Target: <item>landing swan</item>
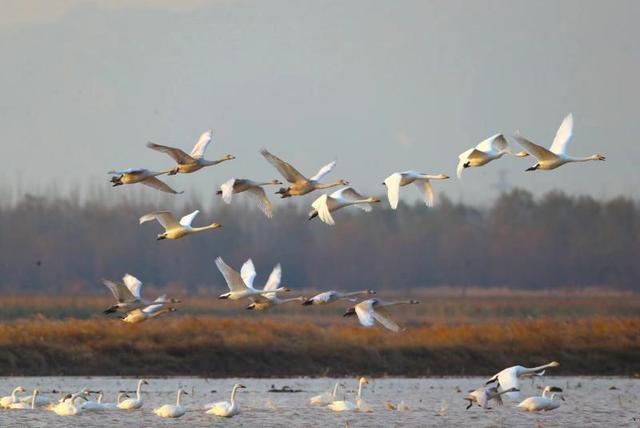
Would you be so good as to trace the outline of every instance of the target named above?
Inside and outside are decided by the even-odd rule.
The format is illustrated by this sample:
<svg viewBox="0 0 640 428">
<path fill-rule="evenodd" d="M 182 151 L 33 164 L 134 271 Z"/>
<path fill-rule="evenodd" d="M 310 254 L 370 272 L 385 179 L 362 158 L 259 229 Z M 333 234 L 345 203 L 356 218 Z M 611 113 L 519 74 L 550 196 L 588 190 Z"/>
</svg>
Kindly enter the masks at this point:
<svg viewBox="0 0 640 428">
<path fill-rule="evenodd" d="M 402 330 L 400 326 L 391 319 L 390 315 L 386 309 L 386 307 L 403 304 L 419 304 L 420 302 L 416 300 L 397 301 L 391 302 L 385 302 L 379 299 L 374 298 L 363 301 L 348 309 L 344 314 L 345 317 L 350 316 L 357 315 L 360 322 L 364 327 L 372 327 L 375 323 L 376 320 L 386 328 L 396 333 Z"/>
<path fill-rule="evenodd" d="M 4 408 L 8 408 L 13 404 L 18 402 L 17 393 L 23 393 L 25 392 L 25 388 L 21 386 L 18 386 L 13 389 L 11 394 L 9 396 L 5 396 L 0 399 L 0 407 Z"/>
<path fill-rule="evenodd" d="M 318 216 L 325 224 L 336 225 L 331 213 L 345 207 L 354 206 L 359 208 L 366 212 L 370 212 L 372 208 L 370 204 L 380 202 L 380 199 L 373 197 L 366 198 L 357 192 L 351 187 L 346 187 L 328 195 L 326 194 L 316 199 L 311 205 L 313 209 L 309 214 L 309 221 Z"/>
<path fill-rule="evenodd" d="M 514 388 L 520 390 L 519 381 L 520 379 L 543 374 L 546 368 L 558 367 L 560 364 L 554 361 L 544 365 L 532 368 L 528 368 L 521 366 L 513 366 L 505 369 L 499 372 L 486 382 L 486 385 L 497 382 L 502 391 L 505 391 Z M 514 391 L 505 394 L 508 398 L 515 399 L 519 397 L 519 392 Z"/>
<path fill-rule="evenodd" d="M 563 390 L 560 388 L 551 386 L 547 386 L 543 391 L 542 395 L 528 398 L 519 403 L 517 407 L 530 412 L 539 411 L 549 411 L 558 408 L 561 404 L 560 400 L 565 401 L 563 394 Z"/>
<path fill-rule="evenodd" d="M 252 286 L 255 275 L 255 268 L 251 259 L 247 260 L 243 265 L 241 269 L 241 273 L 239 273 L 225 263 L 221 257 L 217 257 L 215 261 L 217 267 L 223 276 L 231 292 L 220 295 L 218 299 L 225 299 L 238 300 L 258 295 L 269 295 L 273 293 L 286 292 L 290 290 L 285 287 L 277 287 L 271 290 L 257 290 Z"/>
<path fill-rule="evenodd" d="M 130 311 L 123 317 L 121 317 L 122 321 L 133 324 L 139 323 L 162 315 L 168 313 L 177 311 L 177 309 L 172 307 L 166 307 L 165 304 L 167 301 L 166 295 L 163 295 L 158 298 L 152 304 L 141 309 L 140 308 Z"/>
<path fill-rule="evenodd" d="M 497 387 L 488 387 L 484 386 L 472 391 L 471 391 L 465 399 L 469 402 L 466 408 L 467 410 L 472 407 L 473 403 L 475 402 L 481 407 L 485 409 L 490 409 L 488 406 L 490 401 L 494 399 L 497 405 L 503 405 L 501 395 L 511 392 L 517 392 L 519 389 L 513 388 L 499 392 Z"/>
<path fill-rule="evenodd" d="M 240 413 L 240 408 L 238 404 L 235 399 L 237 390 L 246 387 L 240 384 L 235 384 L 232 390 L 231 394 L 230 401 L 225 401 L 213 403 L 210 405 L 210 409 L 205 413 L 209 414 L 213 414 L 217 416 L 226 417 L 231 417 L 236 415 Z"/>
<path fill-rule="evenodd" d="M 392 174 L 385 179 L 383 183 L 387 188 L 387 195 L 391 209 L 396 210 L 399 200 L 399 188 L 409 184 L 414 183 L 422 195 L 425 203 L 429 207 L 433 207 L 434 195 L 432 186 L 430 180 L 450 179 L 446 174 L 430 175 L 414 171 L 405 171 L 403 172 L 397 172 Z"/>
<path fill-rule="evenodd" d="M 337 391 L 340 386 L 344 386 L 340 382 L 336 382 L 333 389 L 312 397 L 309 400 L 311 405 L 327 405 L 335 401 L 337 395 Z"/>
<path fill-rule="evenodd" d="M 459 155 L 459 161 L 457 167 L 457 178 L 461 178 L 463 170 L 470 167 L 479 167 L 484 165 L 505 155 L 510 155 L 518 157 L 525 157 L 529 154 L 523 151 L 515 153 L 511 151 L 503 134 L 495 134 L 472 148 L 464 152 Z"/>
<path fill-rule="evenodd" d="M 222 225 L 215 223 L 201 227 L 192 227 L 191 224 L 196 215 L 200 212 L 196 209 L 195 211 L 182 217 L 179 222 L 175 218 L 169 211 L 162 211 L 154 212 L 144 215 L 139 219 L 139 223 L 142 224 L 149 221 L 156 220 L 160 223 L 165 230 L 164 233 L 157 235 L 157 240 L 169 239 L 172 240 L 179 239 L 185 236 L 222 227 Z"/>
<path fill-rule="evenodd" d="M 123 282 L 119 283 L 111 280 L 103 279 L 104 286 L 107 286 L 117 300 L 116 304 L 111 306 L 104 311 L 105 314 L 121 311 L 129 311 L 147 306 L 157 302 L 141 298 L 141 291 L 142 283 L 138 278 L 128 273 L 123 276 Z M 172 298 L 162 303 L 181 303 L 178 299 Z"/>
<path fill-rule="evenodd" d="M 154 413 L 158 416 L 165 418 L 177 418 L 182 416 L 186 413 L 186 409 L 181 404 L 181 394 L 188 395 L 181 387 L 177 391 L 176 405 L 166 404 L 158 408 L 154 408 Z"/>
<path fill-rule="evenodd" d="M 363 290 L 351 292 L 340 292 L 332 290 L 324 292 L 305 300 L 302 305 L 320 305 L 329 304 L 342 299 L 349 299 L 355 302 L 355 299 L 351 299 L 352 297 L 360 295 L 374 295 L 377 293 L 373 290 Z"/>
<path fill-rule="evenodd" d="M 136 393 L 136 398 L 128 398 L 118 403 L 118 409 L 129 410 L 138 409 L 143 406 L 143 400 L 141 395 L 141 391 L 142 385 L 148 385 L 148 381 L 141 379 L 138 383 Z"/>
<path fill-rule="evenodd" d="M 282 299 L 273 291 L 277 289 L 281 281 L 282 272 L 281 265 L 277 264 L 272 271 L 262 291 L 270 291 L 270 293 L 253 295 L 248 298 L 253 302 L 247 306 L 246 309 L 260 311 L 268 309 L 275 306 L 295 301 L 302 301 L 307 298 L 301 297 Z M 256 275 L 255 269 L 253 263 L 250 263 L 242 270 L 241 275 L 243 280 L 248 287 L 253 287 L 253 282 Z"/>
<path fill-rule="evenodd" d="M 336 166 L 336 160 L 322 167 L 315 175 L 310 178 L 306 178 L 291 165 L 270 153 L 266 149 L 262 149 L 260 152 L 268 162 L 272 164 L 291 185 L 287 188 L 280 188 L 276 193 L 281 195 L 281 198 L 304 195 L 315 190 L 324 189 L 342 185 L 350 184 L 345 180 L 341 179 L 329 184 L 322 184 L 318 182 Z"/>
<path fill-rule="evenodd" d="M 184 192 L 178 192 L 156 177 L 167 173 L 165 172 L 154 172 L 141 168 L 128 168 L 130 169 L 109 171 L 108 174 L 116 174 L 111 179 L 112 187 L 114 187 L 126 184 L 132 184 L 139 183 L 167 193 L 176 194 L 180 194 Z"/>
<path fill-rule="evenodd" d="M 271 185 L 280 185 L 283 183 L 275 179 L 269 182 L 257 182 L 247 179 L 240 179 L 232 178 L 222 184 L 216 194 L 221 195 L 225 203 L 230 204 L 232 199 L 232 195 L 244 192 L 252 197 L 256 202 L 259 208 L 268 218 L 272 218 L 272 205 L 266 195 L 262 186 Z"/>
</svg>

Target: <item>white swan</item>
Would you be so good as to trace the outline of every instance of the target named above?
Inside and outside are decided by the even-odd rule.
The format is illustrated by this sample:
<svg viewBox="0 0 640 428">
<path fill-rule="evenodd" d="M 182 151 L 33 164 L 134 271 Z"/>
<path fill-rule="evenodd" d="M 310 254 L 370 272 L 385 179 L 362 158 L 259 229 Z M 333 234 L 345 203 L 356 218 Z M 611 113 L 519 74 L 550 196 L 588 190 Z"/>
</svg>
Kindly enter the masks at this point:
<svg viewBox="0 0 640 428">
<path fill-rule="evenodd" d="M 158 298 L 152 304 L 141 309 L 140 308 L 130 311 L 123 317 L 121 317 L 122 321 L 133 324 L 139 323 L 162 315 L 168 313 L 177 311 L 177 309 L 172 307 L 165 307 L 166 295 L 163 295 Z"/>
<path fill-rule="evenodd" d="M 8 408 L 13 404 L 18 402 L 19 400 L 17 397 L 17 393 L 23 393 L 25 392 L 25 388 L 21 386 L 18 386 L 13 389 L 11 394 L 9 396 L 5 396 L 0 399 L 0 407 L 4 408 Z"/>
<path fill-rule="evenodd" d="M 277 264 L 272 271 L 268 279 L 263 288 L 263 291 L 270 291 L 272 292 L 262 295 L 258 294 L 248 297 L 253 302 L 247 306 L 246 309 L 260 311 L 268 309 L 275 306 L 295 301 L 303 301 L 307 299 L 304 297 L 298 297 L 282 299 L 273 291 L 277 289 L 280 284 L 282 272 L 281 265 Z M 255 269 L 253 263 L 250 263 L 241 273 L 242 278 L 246 285 L 253 288 L 253 282 L 256 275 Z"/>
<path fill-rule="evenodd" d="M 560 364 L 554 361 L 538 367 L 528 368 L 521 366 L 513 366 L 505 369 L 499 372 L 486 382 L 486 385 L 497 382 L 502 391 L 505 391 L 514 388 L 520 390 L 519 379 L 535 376 L 541 376 L 544 372 L 546 368 L 558 367 Z M 505 394 L 508 398 L 515 399 L 519 397 L 519 392 L 514 391 Z"/>
<path fill-rule="evenodd" d="M 187 395 L 189 394 L 180 387 L 177 391 L 176 405 L 166 404 L 158 408 L 154 408 L 154 413 L 158 416 L 165 418 L 177 418 L 182 416 L 186 413 L 186 409 L 181 404 L 181 398 L 182 394 Z"/>
<path fill-rule="evenodd" d="M 111 306 L 104 311 L 105 314 L 121 311 L 129 311 L 147 306 L 159 302 L 141 298 L 141 292 L 142 282 L 137 278 L 128 273 L 123 276 L 123 283 L 119 283 L 111 280 L 103 279 L 103 284 L 108 287 L 118 302 Z M 162 303 L 180 303 L 180 301 L 172 298 Z"/>
<path fill-rule="evenodd" d="M 147 145 L 148 148 L 167 154 L 177 162 L 177 166 L 168 172 L 169 175 L 174 175 L 178 173 L 191 173 L 199 170 L 205 167 L 215 165 L 225 161 L 235 159 L 233 155 L 228 154 L 219 160 L 209 161 L 204 159 L 204 154 L 209 144 L 212 140 L 212 130 L 208 130 L 202 133 L 189 155 L 180 149 L 161 145 L 150 142 Z"/>
<path fill-rule="evenodd" d="M 329 184 L 322 184 L 318 182 L 336 166 L 336 161 L 331 162 L 320 169 L 315 175 L 310 178 L 304 176 L 288 163 L 275 156 L 263 148 L 260 152 L 268 162 L 272 164 L 291 185 L 287 188 L 281 188 L 275 193 L 281 195 L 281 199 L 293 196 L 301 196 L 316 190 L 329 188 L 337 186 L 350 184 L 345 180 L 341 179 Z"/>
<path fill-rule="evenodd" d="M 376 320 L 386 328 L 396 333 L 402 330 L 400 326 L 391 319 L 390 315 L 386 309 L 386 307 L 403 304 L 419 304 L 420 302 L 416 300 L 386 302 L 376 298 L 363 301 L 352 307 L 347 309 L 343 316 L 350 316 L 357 315 L 360 323 L 365 327 L 372 327 L 375 323 Z"/>
<path fill-rule="evenodd" d="M 230 401 L 225 401 L 213 403 L 210 405 L 210 409 L 205 413 L 212 414 L 223 417 L 231 417 L 236 415 L 240 413 L 240 408 L 238 404 L 235 399 L 237 390 L 246 387 L 240 384 L 235 384 L 232 390 L 231 394 Z"/>
<path fill-rule="evenodd" d="M 108 174 L 117 174 L 111 178 L 111 182 L 114 187 L 126 184 L 131 184 L 140 183 L 153 188 L 167 193 L 176 194 L 181 194 L 184 192 L 178 192 L 156 177 L 167 173 L 165 172 L 153 172 L 143 168 L 128 168 L 130 169 L 109 171 Z"/>
<path fill-rule="evenodd" d="M 327 405 L 331 403 L 336 400 L 337 393 L 338 387 L 343 386 L 340 382 L 336 382 L 332 390 L 327 391 L 321 394 L 311 397 L 309 400 L 311 405 Z"/>
<path fill-rule="evenodd" d="M 484 386 L 470 392 L 469 395 L 464 399 L 470 402 L 469 403 L 466 408 L 467 410 L 472 407 L 473 403 L 475 402 L 481 407 L 485 409 L 491 409 L 488 407 L 490 400 L 495 400 L 498 405 L 503 405 L 501 395 L 511 392 L 516 392 L 519 390 L 515 388 L 508 389 L 504 391 L 499 392 L 497 387 L 488 387 Z"/>
<path fill-rule="evenodd" d="M 372 208 L 370 204 L 380 202 L 380 199 L 375 197 L 368 197 L 366 198 L 357 192 L 351 187 L 345 187 L 329 195 L 325 194 L 316 199 L 311 205 L 313 209 L 309 214 L 309 221 L 318 216 L 324 223 L 331 225 L 336 225 L 331 213 L 345 207 L 354 206 L 359 208 L 366 212 L 370 212 Z"/>
<path fill-rule="evenodd" d="M 247 179 L 240 179 L 232 178 L 222 184 L 216 194 L 221 195 L 225 203 L 230 204 L 232 199 L 232 195 L 235 194 L 245 192 L 253 198 L 257 203 L 259 208 L 268 218 L 272 218 L 272 205 L 266 195 L 262 186 L 271 185 L 280 185 L 283 183 L 278 180 L 273 180 L 269 182 L 257 182 Z"/>
<path fill-rule="evenodd" d="M 362 376 L 359 380 L 357 397 L 356 402 L 356 407 L 359 412 L 372 412 L 373 410 L 369 405 L 363 398 L 363 385 L 369 383 L 368 378 Z"/>
<path fill-rule="evenodd" d="M 21 401 L 13 403 L 9 406 L 10 409 L 19 410 L 32 410 L 36 409 L 36 400 L 39 392 L 38 389 L 34 389 L 31 397 L 28 403 Z"/>
<path fill-rule="evenodd" d="M 387 196 L 391 208 L 395 210 L 397 207 L 399 200 L 399 188 L 409 184 L 414 183 L 419 190 L 424 199 L 425 204 L 429 207 L 433 207 L 434 197 L 433 189 L 430 180 L 439 179 L 450 179 L 446 174 L 430 175 L 414 171 L 405 171 L 403 172 L 397 172 L 392 174 L 385 179 L 383 183 L 387 188 Z"/>
<path fill-rule="evenodd" d="M 573 117 L 571 113 L 565 117 L 558 130 L 551 146 L 548 150 L 530 141 L 518 133 L 514 137 L 520 145 L 538 160 L 539 162 L 525 171 L 546 170 L 552 170 L 567 163 L 574 162 L 597 161 L 605 161 L 604 155 L 596 154 L 585 157 L 573 157 L 566 154 L 567 148 L 573 136 Z"/>
<path fill-rule="evenodd" d="M 286 292 L 290 290 L 286 287 L 279 287 L 267 290 L 256 290 L 252 285 L 255 274 L 255 268 L 251 259 L 247 260 L 243 265 L 241 269 L 241 273 L 239 273 L 225 263 L 221 257 L 217 257 L 215 261 L 217 267 L 222 274 L 230 291 L 219 296 L 219 299 L 225 299 L 238 300 L 258 295 L 269 295 L 272 293 Z"/>
<path fill-rule="evenodd" d="M 75 416 L 83 412 L 82 404 L 77 404 L 78 400 L 87 400 L 81 395 L 77 394 L 67 395 L 63 401 L 58 403 L 50 409 L 55 413 L 60 416 Z"/>
<path fill-rule="evenodd" d="M 558 408 L 561 404 L 560 400 L 565 401 L 562 388 L 547 386 L 543 391 L 542 395 L 540 396 L 529 397 L 518 404 L 518 408 L 531 412 L 538 411 L 549 411 Z"/>
<path fill-rule="evenodd" d="M 102 403 L 101 398 L 103 397 L 99 396 L 98 398 L 98 402 L 102 404 L 104 410 L 117 410 L 119 409 L 119 405 L 124 399 L 129 398 L 129 394 L 122 392 L 120 392 L 117 396 L 116 402 L 114 403 Z"/>
<path fill-rule="evenodd" d="M 351 292 L 340 292 L 332 290 L 324 292 L 305 300 L 302 305 L 320 305 L 329 304 L 342 299 L 350 299 L 351 301 L 355 301 L 355 299 L 351 299 L 352 297 L 360 295 L 374 295 L 377 293 L 373 290 L 363 290 Z"/>
<path fill-rule="evenodd" d="M 169 211 L 162 211 L 150 213 L 143 216 L 139 219 L 139 223 L 142 224 L 149 221 L 156 220 L 160 223 L 165 230 L 165 232 L 157 236 L 157 240 L 169 239 L 172 240 L 179 239 L 185 236 L 204 231 L 222 227 L 222 225 L 215 223 L 201 227 L 192 227 L 191 224 L 196 215 L 200 212 L 196 209 L 195 211 L 182 217 L 179 222 L 175 218 Z"/>
<path fill-rule="evenodd" d="M 148 381 L 141 379 L 138 383 L 136 393 L 136 398 L 128 398 L 118 403 L 118 409 L 129 410 L 138 409 L 143 406 L 143 400 L 141 395 L 141 391 L 142 385 L 148 385 Z"/>
<path fill-rule="evenodd" d="M 498 159 L 505 155 L 510 155 L 518 157 L 525 157 L 529 154 L 523 151 L 515 153 L 511 151 L 503 134 L 495 134 L 472 148 L 460 154 L 457 169 L 457 178 L 461 178 L 463 170 L 470 167 L 477 167 L 485 165 L 493 160 Z"/>
<path fill-rule="evenodd" d="M 122 392 L 118 394 L 117 398 L 116 403 L 103 403 L 103 391 L 98 391 L 97 400 L 88 400 L 82 404 L 82 411 L 95 411 L 114 410 L 118 410 L 118 404 L 124 399 L 129 397 L 128 394 Z"/>
<path fill-rule="evenodd" d="M 358 406 L 357 404 L 343 398 L 343 400 L 334 400 L 326 406 L 336 412 L 345 412 L 358 410 Z M 369 382 L 363 377 L 359 379 L 358 395 L 357 398 L 361 398 L 362 384 L 365 382 Z"/>
</svg>

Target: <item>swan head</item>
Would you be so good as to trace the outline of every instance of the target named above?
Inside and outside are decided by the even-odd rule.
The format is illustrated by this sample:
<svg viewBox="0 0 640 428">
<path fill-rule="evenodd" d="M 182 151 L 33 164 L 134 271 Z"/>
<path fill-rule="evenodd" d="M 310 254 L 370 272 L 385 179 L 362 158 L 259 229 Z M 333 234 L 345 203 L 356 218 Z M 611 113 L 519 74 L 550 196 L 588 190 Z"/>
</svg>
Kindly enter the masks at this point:
<svg viewBox="0 0 640 428">
<path fill-rule="evenodd" d="M 15 392 L 24 392 L 26 391 L 24 387 L 20 386 L 19 386 L 14 389 Z"/>
<path fill-rule="evenodd" d="M 420 304 L 420 301 L 416 300 L 410 300 L 409 303 L 412 304 Z"/>
<path fill-rule="evenodd" d="M 525 172 L 531 171 L 535 171 L 536 170 L 539 168 L 539 164 L 535 164 L 535 165 L 526 169 Z"/>
<path fill-rule="evenodd" d="M 221 295 L 217 298 L 222 299 L 228 299 L 230 297 L 230 293 L 226 293 Z"/>
<path fill-rule="evenodd" d="M 157 235 L 157 240 L 160 241 L 158 240 L 163 240 L 167 238 L 167 234 L 165 233 Z"/>
<path fill-rule="evenodd" d="M 547 365 L 550 367 L 556 367 L 560 366 L 560 363 L 556 361 L 553 361 Z"/>
<path fill-rule="evenodd" d="M 525 157 L 529 156 L 529 153 L 525 151 L 519 151 L 514 154 L 514 156 L 519 157 Z"/>
<path fill-rule="evenodd" d="M 230 154 L 226 154 L 223 158 L 225 160 L 232 160 L 236 159 L 236 157 Z"/>
<path fill-rule="evenodd" d="M 368 294 L 375 295 L 376 293 L 376 291 L 370 289 L 365 292 Z"/>
<path fill-rule="evenodd" d="M 247 307 L 244 308 L 247 310 L 255 310 L 256 308 L 256 304 L 254 303 L 249 304 Z"/>
<path fill-rule="evenodd" d="M 437 177 L 437 179 L 450 179 L 450 176 L 449 176 L 445 174 L 439 174 L 435 177 Z"/>
<path fill-rule="evenodd" d="M 367 377 L 364 376 L 360 378 L 359 381 L 360 384 L 369 384 L 369 381 Z"/>
<path fill-rule="evenodd" d="M 343 317 L 347 317 L 356 315 L 355 307 L 349 307 L 343 315 Z"/>
<path fill-rule="evenodd" d="M 371 203 L 377 203 L 381 202 L 380 198 L 374 197 L 367 198 L 369 199 L 367 200 Z"/>
<path fill-rule="evenodd" d="M 111 176 L 110 182 L 114 185 L 111 187 L 115 187 L 123 184 L 122 181 L 122 176 L 114 176 L 112 178 Z"/>
<path fill-rule="evenodd" d="M 309 215 L 308 220 L 311 220 L 317 217 L 318 216 L 318 212 L 315 210 L 313 210 Z"/>
<path fill-rule="evenodd" d="M 593 154 L 593 159 L 596 160 L 600 161 L 604 161 L 606 160 L 605 156 L 604 156 L 600 154 L 595 154 L 594 156 Z"/>
<path fill-rule="evenodd" d="M 170 307 L 166 310 L 168 310 L 168 312 L 176 312 L 177 310 L 176 308 Z"/>
<path fill-rule="evenodd" d="M 216 195 L 222 195 L 222 190 L 218 190 L 216 193 Z"/>
<path fill-rule="evenodd" d="M 222 224 L 216 223 L 212 223 L 210 226 L 210 228 L 214 229 L 218 228 L 222 228 Z"/>
<path fill-rule="evenodd" d="M 349 182 L 346 180 L 344 179 L 340 179 L 337 181 L 340 185 L 347 186 L 349 185 Z"/>
<path fill-rule="evenodd" d="M 276 179 L 272 179 L 270 183 L 274 185 L 283 185 L 283 184 L 280 180 Z"/>
<path fill-rule="evenodd" d="M 140 383 L 144 385 L 148 385 L 149 384 L 148 381 L 143 379 Z"/>
</svg>

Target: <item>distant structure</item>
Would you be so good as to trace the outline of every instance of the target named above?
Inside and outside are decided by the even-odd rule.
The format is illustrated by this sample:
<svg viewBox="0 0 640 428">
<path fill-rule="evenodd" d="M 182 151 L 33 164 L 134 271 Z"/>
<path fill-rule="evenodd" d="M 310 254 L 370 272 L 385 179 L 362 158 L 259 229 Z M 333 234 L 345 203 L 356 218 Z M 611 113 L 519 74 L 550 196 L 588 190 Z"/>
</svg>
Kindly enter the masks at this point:
<svg viewBox="0 0 640 428">
<path fill-rule="evenodd" d="M 490 186 L 494 189 L 500 194 L 508 192 L 513 186 L 508 182 L 507 177 L 508 171 L 504 169 L 497 170 L 498 177 L 497 181 Z"/>
</svg>

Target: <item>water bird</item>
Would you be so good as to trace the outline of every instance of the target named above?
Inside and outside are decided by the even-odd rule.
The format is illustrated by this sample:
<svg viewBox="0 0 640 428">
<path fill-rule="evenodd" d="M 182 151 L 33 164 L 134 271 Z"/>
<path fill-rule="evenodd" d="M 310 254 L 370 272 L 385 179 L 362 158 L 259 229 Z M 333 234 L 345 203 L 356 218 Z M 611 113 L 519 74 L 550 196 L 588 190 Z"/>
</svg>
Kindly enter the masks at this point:
<svg viewBox="0 0 640 428">
<path fill-rule="evenodd" d="M 255 277 L 255 268 L 250 258 L 242 265 L 241 274 L 226 264 L 222 258 L 218 257 L 215 261 L 217 267 L 223 276 L 230 291 L 219 296 L 219 299 L 225 299 L 238 300 L 258 295 L 265 295 L 273 293 L 286 292 L 290 290 L 286 287 L 278 287 L 271 290 L 258 290 L 252 287 L 253 277 Z M 245 278 L 249 283 L 245 283 Z"/>
<path fill-rule="evenodd" d="M 176 194 L 180 194 L 184 192 L 178 192 L 156 177 L 166 174 L 166 172 L 153 172 L 143 168 L 130 168 L 123 170 L 117 170 L 109 171 L 108 174 L 115 174 L 111 179 L 112 187 L 121 186 L 119 185 L 140 183 L 147 186 L 166 193 Z"/>
<path fill-rule="evenodd" d="M 433 188 L 430 180 L 438 180 L 449 179 L 450 177 L 444 174 L 432 175 L 422 173 L 414 171 L 406 171 L 402 172 L 397 172 L 392 174 L 386 178 L 383 183 L 387 189 L 387 195 L 390 207 L 395 210 L 399 201 L 399 192 L 400 188 L 409 184 L 414 183 L 420 192 L 426 205 L 432 208 L 434 201 L 434 197 Z"/>
<path fill-rule="evenodd" d="M 177 418 L 183 416 L 186 412 L 186 408 L 181 405 L 181 397 L 184 393 L 185 396 L 189 394 L 180 387 L 177 391 L 176 405 L 166 404 L 153 410 L 156 415 L 165 418 Z"/>
<path fill-rule="evenodd" d="M 160 302 L 143 299 L 141 296 L 142 281 L 127 272 L 123 277 L 123 283 L 112 281 L 107 279 L 103 279 L 103 283 L 112 293 L 118 302 L 111 306 L 104 311 L 105 314 L 121 311 L 125 312 L 144 307 L 156 303 Z M 161 301 L 161 303 L 180 303 L 180 300 L 172 298 L 172 299 Z"/>
<path fill-rule="evenodd" d="M 148 385 L 148 381 L 144 379 L 140 379 L 137 385 L 136 394 L 136 398 L 127 398 L 123 400 L 118 403 L 118 409 L 129 410 L 140 409 L 143 405 L 143 401 L 141 393 L 142 391 L 142 385 Z"/>
<path fill-rule="evenodd" d="M 4 408 L 8 408 L 13 404 L 18 402 L 19 400 L 17 396 L 18 393 L 23 393 L 25 392 L 25 388 L 21 386 L 18 386 L 14 388 L 9 396 L 5 396 L 0 399 L 0 407 Z"/>
<path fill-rule="evenodd" d="M 139 308 L 128 312 L 125 316 L 121 317 L 122 321 L 132 324 L 136 324 L 168 313 L 177 311 L 176 308 L 164 306 L 167 300 L 166 295 L 163 295 L 158 298 L 152 304 L 141 309 Z"/>
<path fill-rule="evenodd" d="M 236 400 L 236 396 L 238 389 L 242 389 L 246 388 L 245 386 L 237 383 L 234 386 L 231 393 L 230 401 L 224 401 L 212 403 L 208 405 L 209 409 L 206 413 L 213 414 L 217 416 L 226 417 L 232 417 L 240 413 L 240 409 L 239 405 Z"/>
<path fill-rule="evenodd" d="M 390 315 L 386 309 L 386 307 L 405 304 L 419 304 L 420 302 L 416 300 L 386 302 L 376 298 L 363 301 L 354 306 L 347 309 L 343 316 L 350 316 L 357 315 L 360 324 L 366 327 L 372 327 L 375 323 L 377 321 L 386 328 L 396 333 L 402 330 L 400 326 L 391 319 Z"/>
<path fill-rule="evenodd" d="M 248 297 L 252 302 L 245 308 L 249 310 L 261 311 L 279 305 L 295 301 L 304 301 L 306 297 L 298 297 L 283 299 L 273 290 L 277 290 L 281 281 L 282 272 L 281 265 L 277 264 L 273 269 L 267 281 L 264 286 L 262 291 L 267 291 L 270 293 L 260 294 L 256 294 Z M 247 287 L 252 288 L 256 275 L 255 268 L 252 261 L 248 260 L 243 266 L 241 270 L 241 276 L 243 281 Z"/>
<path fill-rule="evenodd" d="M 529 397 L 518 404 L 517 408 L 531 412 L 540 411 L 549 411 L 558 408 L 561 404 L 560 400 L 565 401 L 563 394 L 563 390 L 561 388 L 553 386 L 547 386 L 543 391 L 542 395 L 540 396 Z"/>
<path fill-rule="evenodd" d="M 309 400 L 311 405 L 327 405 L 335 401 L 336 399 L 338 388 L 343 385 L 339 382 L 336 382 L 332 390 L 329 390 L 321 394 L 311 397 Z"/>
<path fill-rule="evenodd" d="M 333 290 L 320 293 L 304 301 L 302 305 L 321 305 L 328 304 L 344 299 L 348 299 L 355 302 L 357 300 L 352 297 L 360 295 L 374 295 L 377 293 L 373 290 L 364 290 L 349 292 L 341 292 Z"/>
<path fill-rule="evenodd" d="M 560 363 L 554 361 L 538 367 L 528 368 L 518 365 L 507 368 L 499 372 L 486 382 L 485 385 L 497 382 L 502 391 L 505 391 L 514 388 L 518 390 L 520 389 L 519 380 L 533 376 L 542 376 L 547 368 L 559 367 Z M 514 399 L 519 397 L 519 392 L 515 391 L 505 393 L 508 398 Z"/>
<path fill-rule="evenodd" d="M 26 402 L 20 401 L 12 403 L 9 407 L 10 409 L 17 410 L 32 410 L 36 409 L 36 400 L 39 393 L 38 389 L 34 389 L 32 394 L 28 403 Z"/>
<path fill-rule="evenodd" d="M 199 210 L 196 210 L 182 217 L 179 222 L 176 219 L 169 211 L 161 211 L 149 213 L 140 217 L 139 222 L 141 224 L 153 220 L 157 220 L 165 230 L 164 233 L 157 235 L 157 240 L 169 239 L 172 240 L 178 239 L 196 233 L 216 229 L 222 227 L 222 225 L 217 223 L 213 223 L 209 225 L 200 227 L 193 227 L 190 225 L 199 212 Z"/>
<path fill-rule="evenodd" d="M 247 179 L 242 179 L 232 178 L 222 184 L 216 194 L 221 195 L 224 202 L 230 204 L 232 200 L 232 195 L 245 192 L 257 203 L 259 209 L 264 213 L 267 218 L 272 218 L 272 205 L 265 192 L 262 186 L 273 185 L 283 185 L 280 181 L 275 179 L 268 182 L 257 182 Z"/>
<path fill-rule="evenodd" d="M 475 402 L 481 407 L 485 409 L 489 409 L 489 401 L 494 400 L 497 405 L 503 405 L 501 395 L 511 392 L 518 392 L 518 388 L 512 388 L 499 392 L 497 387 L 488 387 L 484 386 L 468 392 L 470 394 L 464 399 L 469 402 L 466 408 L 467 410 L 472 407 L 473 403 Z"/>
<path fill-rule="evenodd" d="M 380 199 L 375 197 L 365 197 L 357 192 L 351 187 L 345 187 L 328 195 L 325 194 L 316 199 L 311 205 L 313 208 L 309 214 L 309 221 L 317 217 L 323 222 L 329 225 L 336 225 L 331 213 L 343 208 L 353 206 L 361 209 L 366 212 L 370 212 L 372 208 L 371 204 L 380 202 Z"/>
<path fill-rule="evenodd" d="M 356 403 L 357 410 L 360 412 L 373 412 L 372 407 L 364 400 L 363 395 L 363 385 L 368 384 L 369 382 L 368 378 L 363 376 L 359 380 L 358 385 L 358 389 Z"/>
<path fill-rule="evenodd" d="M 457 169 L 457 176 L 460 180 L 464 169 L 472 167 L 479 167 L 484 165 L 505 155 L 511 155 L 517 157 L 525 157 L 529 155 L 526 151 L 521 151 L 514 154 L 509 148 L 508 143 L 503 134 L 499 133 L 492 136 L 481 142 L 473 148 L 467 150 L 459 155 Z"/>
</svg>

